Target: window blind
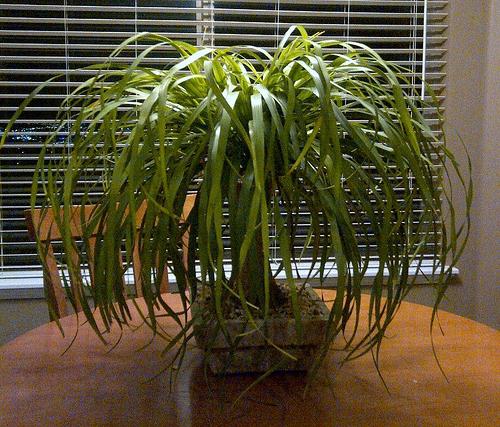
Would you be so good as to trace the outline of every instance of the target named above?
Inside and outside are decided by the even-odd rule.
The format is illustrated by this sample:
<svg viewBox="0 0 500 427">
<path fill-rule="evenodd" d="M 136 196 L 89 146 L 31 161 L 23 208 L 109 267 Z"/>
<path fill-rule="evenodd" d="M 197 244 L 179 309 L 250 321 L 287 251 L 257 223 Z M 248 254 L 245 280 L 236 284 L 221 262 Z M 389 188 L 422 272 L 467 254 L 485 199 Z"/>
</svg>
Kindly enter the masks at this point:
<svg viewBox="0 0 500 427">
<path fill-rule="evenodd" d="M 222 47 L 240 44 L 253 44 L 274 51 L 280 38 L 291 25 L 303 25 L 310 34 L 321 32 L 318 37 L 361 42 L 377 50 L 383 57 L 408 68 L 407 74 L 414 83 L 420 77 L 431 85 L 439 100 L 443 101 L 445 82 L 446 0 L 277 0 L 271 1 L 189 0 L 185 1 L 145 0 L 48 0 L 24 1 L 7 0 L 0 3 L 0 132 L 25 97 L 39 84 L 58 73 L 62 74 L 62 78 L 49 84 L 48 88 L 28 107 L 9 136 L 7 144 L 0 153 L 0 288 L 42 287 L 42 276 L 34 245 L 27 236 L 23 212 L 29 206 L 33 170 L 44 138 L 50 131 L 60 101 L 93 72 L 82 68 L 96 62 L 102 62 L 126 38 L 145 31 L 158 33 L 195 44 Z M 165 48 L 147 58 L 146 63 L 151 66 L 165 67 L 173 61 L 174 53 Z M 118 60 L 124 64 L 130 62 L 146 46 L 140 42 L 128 47 Z M 431 123 L 438 123 L 434 111 L 425 112 Z M 420 96 L 429 97 L 422 85 Z M 376 270 L 376 250 L 371 252 Z M 297 269 L 308 268 L 306 260 Z M 67 135 L 61 131 L 61 141 Z M 334 263 L 330 274 L 335 275 Z M 303 212 L 305 223 L 308 212 Z"/>
</svg>

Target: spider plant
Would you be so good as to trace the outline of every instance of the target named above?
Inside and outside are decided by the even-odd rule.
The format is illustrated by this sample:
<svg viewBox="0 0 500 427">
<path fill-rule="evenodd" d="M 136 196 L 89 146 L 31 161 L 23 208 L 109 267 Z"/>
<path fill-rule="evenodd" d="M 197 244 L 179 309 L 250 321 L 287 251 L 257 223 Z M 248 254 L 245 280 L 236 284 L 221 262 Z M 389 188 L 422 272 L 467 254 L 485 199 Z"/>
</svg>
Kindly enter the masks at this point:
<svg viewBox="0 0 500 427">
<path fill-rule="evenodd" d="M 127 325 L 130 317 L 121 279 L 131 262 L 134 245 L 141 247 L 143 291 L 147 309 L 141 316 L 156 334 L 162 335 L 181 360 L 192 336 L 189 309 L 198 288 L 208 287 L 213 295 L 208 315 L 225 334 L 228 300 L 237 301 L 250 325 L 260 333 L 256 319 L 267 319 L 280 300 L 276 275 L 284 271 L 297 333 L 301 334 L 302 316 L 297 303 L 302 284 L 313 279 L 324 285 L 332 261 L 337 272 L 336 293 L 322 347 L 312 371 L 316 371 L 333 340 L 344 332 L 349 319 L 357 326 L 346 339 L 347 359 L 379 348 L 386 329 L 415 282 L 412 268 L 418 271 L 424 259 L 433 258 L 434 270 L 430 280 L 437 289 L 435 310 L 442 300 L 447 282 L 467 240 L 471 187 L 442 137 L 438 139 L 423 113 L 425 108 L 439 109 L 437 100 L 421 101 L 405 70 L 381 58 L 373 49 L 358 43 L 318 39 L 299 27 L 288 30 L 274 54 L 254 46 L 240 46 L 223 49 L 201 48 L 153 34 L 140 34 L 123 42 L 104 63 L 91 66 L 97 74 L 77 87 L 61 104 L 59 120 L 41 152 L 33 183 L 32 204 L 62 208 L 56 218 L 63 232 L 63 253 L 77 250 L 84 261 L 88 239 L 76 248 L 69 231 L 70 207 L 75 204 L 99 203 L 87 230 L 98 229 L 93 286 L 88 285 L 79 265 L 65 258 L 71 277 L 78 277 L 85 285 L 85 293 L 67 295 L 74 305 L 79 298 L 84 314 L 99 335 L 103 336 L 95 321 L 97 311 L 107 327 L 114 321 Z M 184 309 L 176 313 L 159 291 L 165 264 L 175 277 Z M 465 222 L 459 224 L 450 192 L 441 185 L 453 173 L 467 196 Z M 179 326 L 179 335 L 167 338 L 158 326 L 155 308 L 158 303 Z M 150 44 L 129 66 L 118 66 L 114 59 L 137 40 Z M 370 304 L 367 332 L 357 333 L 363 284 L 369 283 Z M 142 63 L 148 55 L 176 51 L 175 59 L 165 54 L 164 68 L 151 68 Z M 186 272 L 178 247 L 187 226 L 190 230 L 188 267 Z M 181 219 L 184 201 L 189 192 L 196 192 L 196 202 L 188 218 Z M 50 154 L 61 147 L 56 137 L 61 129 L 68 132 L 61 160 L 53 160 Z M 374 277 L 366 277 L 372 247 L 377 249 L 378 271 Z M 44 88 L 43 84 L 24 102 L 3 135 L 3 143 L 10 128 L 32 98 Z M 310 264 L 309 273 L 298 279 L 295 264 L 305 258 Z M 135 212 L 146 201 L 147 211 L 141 224 L 136 224 Z M 116 258 L 105 255 L 123 250 L 125 266 Z M 279 267 L 274 269 L 275 251 L 279 251 Z M 436 128 L 442 131 L 440 116 Z M 95 308 L 87 301 L 90 294 Z M 305 226 L 303 212 L 308 212 Z"/>
</svg>

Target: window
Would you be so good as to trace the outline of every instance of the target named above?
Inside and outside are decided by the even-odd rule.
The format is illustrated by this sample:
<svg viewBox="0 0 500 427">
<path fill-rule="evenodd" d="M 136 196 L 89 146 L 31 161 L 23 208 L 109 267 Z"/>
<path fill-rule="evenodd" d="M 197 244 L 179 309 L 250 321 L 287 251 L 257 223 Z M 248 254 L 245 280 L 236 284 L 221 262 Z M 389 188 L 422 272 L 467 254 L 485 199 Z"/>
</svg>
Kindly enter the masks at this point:
<svg viewBox="0 0 500 427">
<path fill-rule="evenodd" d="M 0 23 L 0 130 L 4 127 L 18 106 L 36 86 L 56 73 L 61 73 L 63 78 L 49 84 L 47 90 L 28 107 L 0 153 L 0 289 L 42 287 L 42 276 L 34 244 L 29 240 L 25 228 L 23 211 L 29 206 L 32 174 L 44 136 L 49 132 L 59 101 L 92 72 L 81 68 L 97 61 L 103 61 L 118 44 L 126 38 L 145 31 L 156 32 L 195 44 L 221 47 L 237 44 L 251 44 L 274 49 L 280 37 L 291 25 L 301 24 L 311 33 L 322 32 L 320 37 L 363 42 L 376 49 L 386 58 L 406 67 L 413 81 L 421 77 L 431 84 L 439 99 L 443 99 L 446 16 L 447 1 L 435 0 L 320 0 L 229 1 L 191 0 L 185 1 L 145 0 L 39 0 L 33 1 L 1 0 Z M 164 66 L 171 60 L 172 52 L 166 50 L 147 60 L 151 65 Z M 135 43 L 121 60 L 125 63 L 133 59 L 144 46 Z M 430 120 L 436 122 L 433 111 L 427 111 Z M 427 96 L 422 86 L 421 96 Z"/>
</svg>

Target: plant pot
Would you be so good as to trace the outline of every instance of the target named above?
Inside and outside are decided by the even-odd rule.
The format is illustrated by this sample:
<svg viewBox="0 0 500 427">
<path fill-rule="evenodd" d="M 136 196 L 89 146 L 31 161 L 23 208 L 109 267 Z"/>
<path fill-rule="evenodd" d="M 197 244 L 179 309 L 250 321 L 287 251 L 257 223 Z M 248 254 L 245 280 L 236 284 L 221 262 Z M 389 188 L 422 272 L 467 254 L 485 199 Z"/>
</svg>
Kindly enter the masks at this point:
<svg viewBox="0 0 500 427">
<path fill-rule="evenodd" d="M 206 307 L 206 296 L 198 292 L 197 297 L 192 306 L 193 315 L 197 318 L 193 326 L 194 337 L 198 346 L 206 352 L 208 365 L 211 371 L 216 374 L 235 373 L 265 372 L 271 369 L 282 371 L 298 371 L 307 370 L 313 363 L 316 353 L 324 339 L 325 332 L 329 311 L 325 304 L 318 296 L 311 287 L 306 286 L 303 291 L 311 303 L 310 314 L 304 315 L 302 319 L 302 338 L 297 335 L 294 318 L 285 317 L 270 317 L 267 321 L 261 320 L 255 320 L 261 331 L 250 332 L 251 328 L 245 319 L 230 319 L 226 321 L 227 331 L 231 342 L 240 339 L 237 347 L 232 349 L 224 335 L 214 321 L 208 321 L 198 312 Z M 286 356 L 283 352 L 270 345 L 269 342 L 295 357 L 296 361 Z"/>
</svg>

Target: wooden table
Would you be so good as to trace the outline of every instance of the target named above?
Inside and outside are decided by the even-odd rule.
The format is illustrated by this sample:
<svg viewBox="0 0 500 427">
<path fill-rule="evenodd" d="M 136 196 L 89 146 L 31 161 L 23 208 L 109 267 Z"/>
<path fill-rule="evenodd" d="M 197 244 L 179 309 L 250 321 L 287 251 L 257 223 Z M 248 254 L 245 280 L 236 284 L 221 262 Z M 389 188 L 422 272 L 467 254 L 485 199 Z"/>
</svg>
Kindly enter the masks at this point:
<svg viewBox="0 0 500 427">
<path fill-rule="evenodd" d="M 55 324 L 44 325 L 21 336 L 0 348 L 0 426 L 106 425 L 205 426 L 211 425 L 240 426 L 407 426 L 475 426 L 500 426 L 500 332 L 475 322 L 443 311 L 439 317 L 446 336 L 435 332 L 435 342 L 440 361 L 449 379 L 449 384 L 440 372 L 433 356 L 429 335 L 430 308 L 404 302 L 382 348 L 381 369 L 391 394 L 386 391 L 376 372 L 370 356 L 363 357 L 345 366 L 337 372 L 333 363 L 326 365 L 306 397 L 302 397 L 305 381 L 303 375 L 294 373 L 272 375 L 257 386 L 236 406 L 231 406 L 238 394 L 257 377 L 250 375 L 231 376 L 227 378 L 205 377 L 200 364 L 200 352 L 194 348 L 187 354 L 186 363 L 170 394 L 168 373 L 151 380 L 166 362 L 159 356 L 164 343 L 157 339 L 145 350 L 137 351 L 149 339 L 150 331 L 144 325 L 134 332 L 126 330 L 119 345 L 109 353 L 87 325 L 81 325 L 75 343 L 65 355 L 61 356 L 75 332 L 77 318 L 70 316 L 62 320 L 67 336 L 62 338 Z M 175 305 L 180 299 L 174 295 L 168 295 L 169 301 Z M 176 327 L 165 319 L 165 326 L 173 332 Z M 119 335 L 116 329 L 112 336 L 116 339 Z M 333 293 L 323 292 L 328 299 Z"/>
</svg>

